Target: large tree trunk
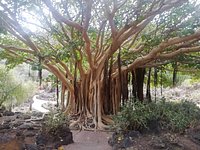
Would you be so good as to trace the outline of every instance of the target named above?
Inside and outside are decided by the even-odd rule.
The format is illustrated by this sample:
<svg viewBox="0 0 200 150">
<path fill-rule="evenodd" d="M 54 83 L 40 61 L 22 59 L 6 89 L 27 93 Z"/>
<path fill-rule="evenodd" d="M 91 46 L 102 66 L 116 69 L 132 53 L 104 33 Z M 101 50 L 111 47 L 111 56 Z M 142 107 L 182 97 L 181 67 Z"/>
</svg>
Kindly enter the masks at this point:
<svg viewBox="0 0 200 150">
<path fill-rule="evenodd" d="M 132 95 L 135 102 L 137 97 L 137 93 L 136 90 L 137 92 L 136 88 L 137 90 L 136 76 L 134 69 L 131 73 L 132 73 Z"/>
<path fill-rule="evenodd" d="M 138 101 L 143 101 L 144 100 L 143 87 L 144 81 L 145 69 L 143 68 L 138 68 L 134 71 L 136 72 L 136 76 L 137 90 L 136 88 L 137 94 L 137 98 L 140 100 Z"/>
<path fill-rule="evenodd" d="M 178 66 L 176 61 L 173 65 L 173 86 L 176 86 L 177 82 L 177 78 Z"/>
<path fill-rule="evenodd" d="M 149 68 L 147 82 L 147 86 L 146 93 L 146 97 L 149 103 L 150 102 L 152 101 L 151 98 L 151 92 L 150 88 L 151 78 L 151 68 Z"/>
</svg>

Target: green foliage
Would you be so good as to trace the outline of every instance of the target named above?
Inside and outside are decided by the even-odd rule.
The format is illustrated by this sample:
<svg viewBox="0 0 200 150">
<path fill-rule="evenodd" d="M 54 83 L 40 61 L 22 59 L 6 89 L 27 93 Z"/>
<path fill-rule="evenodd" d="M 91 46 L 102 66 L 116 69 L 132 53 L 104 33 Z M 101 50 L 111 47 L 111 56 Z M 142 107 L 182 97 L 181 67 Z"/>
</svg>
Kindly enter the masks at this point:
<svg viewBox="0 0 200 150">
<path fill-rule="evenodd" d="M 154 103 L 144 104 L 140 102 L 130 103 L 126 104 L 122 109 L 120 113 L 114 117 L 115 123 L 117 128 L 119 128 L 123 130 L 136 130 L 149 129 L 152 122 L 156 122 L 161 129 L 165 129 L 179 132 L 183 131 L 188 127 L 193 125 L 200 120 L 199 114 L 200 112 L 200 108 L 197 107 L 194 103 L 186 101 L 183 101 L 179 103 L 160 101 L 162 102 Z"/>
<path fill-rule="evenodd" d="M 69 120 L 67 116 L 61 112 L 60 112 L 56 114 L 53 113 L 55 112 L 50 112 L 48 115 L 46 120 L 44 124 L 43 131 L 47 132 L 45 133 L 50 133 L 52 135 L 56 135 L 58 130 L 59 130 L 59 128 L 67 127 L 68 129 L 69 125 Z"/>
<path fill-rule="evenodd" d="M 11 107 L 11 105 L 16 104 L 18 104 L 26 100 L 33 94 L 34 90 L 34 84 L 31 82 L 27 82 L 23 84 L 13 76 L 11 72 L 2 67 L 0 67 L 0 106 L 3 105 L 4 105 L 7 107 Z"/>
<path fill-rule="evenodd" d="M 163 85 L 164 87 L 168 87 L 172 86 L 173 79 L 173 75 L 172 72 L 166 71 L 162 74 L 162 79 Z M 180 85 L 186 80 L 191 78 L 191 76 L 186 74 L 178 73 L 177 76 L 176 81 L 176 85 Z M 159 75 L 159 79 L 160 81 L 160 77 Z"/>
</svg>

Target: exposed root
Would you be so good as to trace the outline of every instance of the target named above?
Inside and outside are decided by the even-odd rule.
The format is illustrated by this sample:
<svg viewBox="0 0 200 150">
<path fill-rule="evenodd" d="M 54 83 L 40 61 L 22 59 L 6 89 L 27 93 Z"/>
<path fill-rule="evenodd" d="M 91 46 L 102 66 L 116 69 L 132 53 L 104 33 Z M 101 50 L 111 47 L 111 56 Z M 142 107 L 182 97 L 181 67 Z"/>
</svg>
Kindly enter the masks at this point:
<svg viewBox="0 0 200 150">
<path fill-rule="evenodd" d="M 71 122 L 69 126 L 70 128 L 74 127 L 80 123 L 80 116 L 79 119 L 75 121 L 72 121 L 72 124 Z"/>
<path fill-rule="evenodd" d="M 108 123 L 108 122 L 112 123 L 113 121 L 112 122 L 111 118 L 103 116 L 105 117 L 101 118 L 104 120 L 102 121 L 99 120 L 98 122 L 92 117 L 86 117 L 79 115 L 81 116 L 72 116 L 70 122 L 71 122 L 69 127 L 72 129 L 73 128 L 75 128 L 81 130 L 95 131 L 98 130 L 108 130 L 110 127 Z M 106 125 L 105 123 L 106 121 Z"/>
<path fill-rule="evenodd" d="M 105 129 L 109 129 L 109 126 L 104 124 L 104 123 L 100 121 L 99 123 L 98 121 L 98 129 L 102 130 Z"/>
<path fill-rule="evenodd" d="M 114 124 L 114 122 L 111 118 L 110 116 L 102 116 L 102 119 L 104 123 L 110 125 Z"/>
</svg>

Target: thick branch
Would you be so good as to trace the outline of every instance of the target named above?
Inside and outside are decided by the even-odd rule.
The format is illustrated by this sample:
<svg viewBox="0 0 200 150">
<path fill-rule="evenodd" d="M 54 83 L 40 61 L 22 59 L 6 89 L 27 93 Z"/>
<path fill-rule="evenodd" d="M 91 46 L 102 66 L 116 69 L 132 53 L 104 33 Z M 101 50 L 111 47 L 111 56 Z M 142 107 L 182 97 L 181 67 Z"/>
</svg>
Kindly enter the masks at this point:
<svg viewBox="0 0 200 150">
<path fill-rule="evenodd" d="M 35 54 L 35 52 L 31 50 L 23 48 L 13 46 L 9 46 L 0 44 L 0 46 L 2 49 L 9 50 L 13 50 L 27 53 L 31 54 Z"/>
<path fill-rule="evenodd" d="M 170 53 L 162 54 L 161 54 L 157 57 L 160 59 L 170 59 L 178 55 L 185 53 L 195 52 L 199 52 L 200 50 L 200 46 L 195 46 L 195 47 L 181 48 L 178 50 Z"/>
</svg>

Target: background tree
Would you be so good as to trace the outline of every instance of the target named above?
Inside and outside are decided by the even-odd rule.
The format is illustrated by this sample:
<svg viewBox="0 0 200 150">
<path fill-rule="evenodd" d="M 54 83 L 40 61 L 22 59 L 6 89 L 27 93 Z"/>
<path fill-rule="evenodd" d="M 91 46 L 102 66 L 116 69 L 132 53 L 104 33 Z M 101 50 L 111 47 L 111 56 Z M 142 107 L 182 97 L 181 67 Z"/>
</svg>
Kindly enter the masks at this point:
<svg viewBox="0 0 200 150">
<path fill-rule="evenodd" d="M 62 82 L 62 93 L 68 91 L 67 105 L 65 109 L 65 113 L 77 114 L 80 116 L 77 122 L 84 120 L 91 117 L 96 127 L 101 128 L 111 121 L 108 114 L 115 114 L 119 111 L 121 104 L 125 103 L 128 99 L 128 81 L 132 78 L 133 91 L 133 95 L 141 101 L 143 101 L 143 87 L 145 68 L 165 64 L 175 57 L 184 55 L 186 53 L 200 51 L 199 41 L 200 37 L 199 24 L 199 5 L 185 0 L 119 0 L 80 0 L 54 1 L 48 0 L 38 1 L 22 0 L 18 1 L 11 0 L 0 2 L 0 17 L 2 34 L 0 40 L 1 56 L 11 62 L 15 58 L 15 63 L 25 62 L 30 63 L 40 61 L 43 67 L 53 73 Z M 37 31 L 33 32 L 34 27 Z M 62 101 L 67 99 L 63 97 Z"/>
<path fill-rule="evenodd" d="M 19 80 L 18 80 L 16 76 L 14 76 L 14 72 L 9 71 L 4 68 L 3 65 L 0 65 L 0 108 L 2 105 L 7 107 L 8 109 L 12 109 L 12 106 L 17 105 L 21 103 L 31 96 L 32 96 L 35 90 L 35 86 L 32 82 L 28 81 L 25 82 L 27 83 L 24 83 Z"/>
</svg>

